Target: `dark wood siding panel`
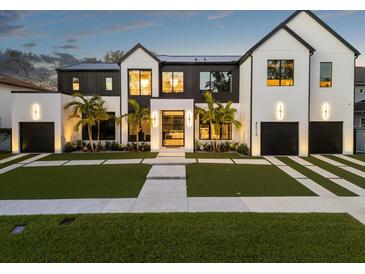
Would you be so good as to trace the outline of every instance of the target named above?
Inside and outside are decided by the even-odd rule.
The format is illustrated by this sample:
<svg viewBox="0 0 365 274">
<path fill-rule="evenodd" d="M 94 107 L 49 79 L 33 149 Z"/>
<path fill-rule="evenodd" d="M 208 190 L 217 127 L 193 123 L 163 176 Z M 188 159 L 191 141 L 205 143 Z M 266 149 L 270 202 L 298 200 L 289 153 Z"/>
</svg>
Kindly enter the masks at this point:
<svg viewBox="0 0 365 274">
<path fill-rule="evenodd" d="M 239 67 L 236 65 L 196 65 L 165 65 L 161 66 L 160 70 L 159 81 L 159 93 L 161 98 L 185 98 L 194 99 L 196 103 L 204 102 L 202 95 L 200 91 L 200 72 L 219 71 L 232 71 L 232 91 L 225 93 L 221 92 L 212 94 L 218 100 L 224 103 L 230 100 L 236 103 L 240 102 L 239 101 Z M 162 93 L 162 71 L 180 71 L 184 72 L 184 93 L 169 93 L 171 94 Z"/>
<path fill-rule="evenodd" d="M 87 95 L 91 95 L 114 96 L 120 96 L 121 92 L 120 75 L 120 71 L 87 71 L 83 72 L 77 71 L 59 71 L 58 74 L 58 90 L 69 94 L 73 94 L 72 85 L 72 77 L 79 77 L 80 81 L 80 93 Z M 112 77 L 113 81 L 113 91 L 106 91 L 105 80 L 106 77 Z"/>
</svg>

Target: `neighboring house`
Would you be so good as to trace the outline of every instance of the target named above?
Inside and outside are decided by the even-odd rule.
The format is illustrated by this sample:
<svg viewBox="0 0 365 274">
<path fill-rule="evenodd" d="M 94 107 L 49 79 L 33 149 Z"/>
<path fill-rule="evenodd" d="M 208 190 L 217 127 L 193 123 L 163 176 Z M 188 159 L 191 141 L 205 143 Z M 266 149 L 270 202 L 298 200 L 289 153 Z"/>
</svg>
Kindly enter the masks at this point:
<svg viewBox="0 0 365 274">
<path fill-rule="evenodd" d="M 13 97 L 11 92 L 14 90 L 29 91 L 44 91 L 47 90 L 28 81 L 20 80 L 5 74 L 0 73 L 0 136 L 0 150 L 10 150 L 10 142 L 11 120 L 11 109 Z"/>
<path fill-rule="evenodd" d="M 365 130 L 365 67 L 356 67 L 355 70 L 355 124 L 355 128 L 364 128 Z"/>
<path fill-rule="evenodd" d="M 58 69 L 58 94 L 46 93 L 13 92 L 14 102 L 12 109 L 12 137 L 13 151 L 61 151 L 64 143 L 86 138 L 81 129 L 76 134 L 73 130 L 75 121 L 68 119 L 69 111 L 63 109 L 64 104 L 73 99 L 71 94 L 76 91 L 87 95 L 98 94 L 104 98 L 108 111 L 118 116 L 132 110 L 128 106 L 129 97 L 138 100 L 142 106 L 150 107 L 152 120 L 149 130 L 140 135 L 141 140 L 150 141 L 152 151 L 158 151 L 166 147 L 180 147 L 185 151 L 194 151 L 194 140 L 208 142 L 213 133 L 209 126 L 194 118 L 195 106 L 205 107 L 202 93 L 210 89 L 216 99 L 223 103 L 231 100 L 237 111 L 236 117 L 243 125 L 237 129 L 230 125 L 223 125 L 222 139 L 248 144 L 252 156 L 267 155 L 297 155 L 306 156 L 310 153 L 353 153 L 354 87 L 354 64 L 359 52 L 320 19 L 310 11 L 297 11 L 241 56 L 189 56 L 155 55 L 139 43 L 124 55 L 120 63 L 82 63 Z M 135 141 L 136 133 L 125 120 L 119 125 L 111 121 L 103 123 L 102 139 L 124 143 Z"/>
</svg>

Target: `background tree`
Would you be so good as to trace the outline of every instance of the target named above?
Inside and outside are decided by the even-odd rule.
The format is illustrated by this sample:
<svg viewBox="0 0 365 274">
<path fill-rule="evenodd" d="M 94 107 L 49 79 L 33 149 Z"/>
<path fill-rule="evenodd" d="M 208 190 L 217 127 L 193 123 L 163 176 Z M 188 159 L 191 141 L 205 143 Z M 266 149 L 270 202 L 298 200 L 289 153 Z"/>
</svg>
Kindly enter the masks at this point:
<svg viewBox="0 0 365 274">
<path fill-rule="evenodd" d="M 109 51 L 105 54 L 104 58 L 103 58 L 105 62 L 120 63 L 122 58 L 124 54 L 124 51 L 120 50 L 116 50 L 114 51 Z"/>
<path fill-rule="evenodd" d="M 101 103 L 98 101 L 102 100 L 100 96 L 93 96 L 89 98 L 84 97 L 81 93 L 75 93 L 74 96 L 77 99 L 68 103 L 64 107 L 64 109 L 72 108 L 72 113 L 69 118 L 79 119 L 75 126 L 74 131 L 78 131 L 81 125 L 87 127 L 88 134 L 91 150 L 94 151 L 93 139 L 92 134 L 92 127 L 96 125 L 97 121 L 97 106 Z"/>
</svg>

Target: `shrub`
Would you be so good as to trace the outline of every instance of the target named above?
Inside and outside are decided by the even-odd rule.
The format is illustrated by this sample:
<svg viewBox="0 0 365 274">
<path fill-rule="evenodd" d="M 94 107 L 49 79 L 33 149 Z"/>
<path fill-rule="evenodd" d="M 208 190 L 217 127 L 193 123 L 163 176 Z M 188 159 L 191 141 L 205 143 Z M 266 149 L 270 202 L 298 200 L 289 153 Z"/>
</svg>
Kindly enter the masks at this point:
<svg viewBox="0 0 365 274">
<path fill-rule="evenodd" d="M 237 146 L 236 151 L 240 154 L 244 155 L 248 155 L 249 151 L 249 149 L 247 145 L 243 143 L 238 145 Z"/>
<path fill-rule="evenodd" d="M 78 150 L 77 145 L 73 143 L 69 142 L 67 142 L 66 144 L 65 142 L 64 148 L 64 152 L 68 153 Z"/>
</svg>

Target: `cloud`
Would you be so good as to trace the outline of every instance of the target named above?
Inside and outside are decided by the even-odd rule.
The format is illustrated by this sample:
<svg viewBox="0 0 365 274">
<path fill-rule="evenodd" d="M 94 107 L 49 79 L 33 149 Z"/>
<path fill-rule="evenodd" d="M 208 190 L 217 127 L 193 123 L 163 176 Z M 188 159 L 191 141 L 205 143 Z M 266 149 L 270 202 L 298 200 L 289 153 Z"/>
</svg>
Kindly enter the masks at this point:
<svg viewBox="0 0 365 274">
<path fill-rule="evenodd" d="M 71 44 L 65 44 L 67 45 L 57 46 L 56 48 L 68 50 L 66 49 L 79 49 L 79 46 Z"/>
<path fill-rule="evenodd" d="M 24 12 L 18 11 L 0 11 L 0 36 L 12 36 L 17 35 L 23 31 L 25 27 L 24 25 L 16 24 L 15 23 L 16 21 L 20 19 L 23 13 Z"/>
<path fill-rule="evenodd" d="M 126 32 L 132 30 L 146 28 L 150 27 L 155 26 L 155 24 L 151 22 L 142 20 L 137 20 L 139 21 L 133 21 L 123 24 L 109 25 L 111 26 L 106 27 L 107 30 L 112 31 L 117 31 Z"/>
<path fill-rule="evenodd" d="M 216 20 L 224 18 L 232 14 L 234 12 L 232 11 L 220 11 L 212 15 L 210 15 L 206 18 L 209 20 Z"/>
<path fill-rule="evenodd" d="M 30 49 L 31 48 L 33 48 L 37 46 L 37 45 L 36 41 L 32 41 L 27 43 L 22 44 L 22 47 Z"/>
<path fill-rule="evenodd" d="M 68 41 L 67 42 L 71 44 L 74 43 L 78 42 L 80 40 L 76 38 L 70 38 L 66 40 Z"/>
</svg>

